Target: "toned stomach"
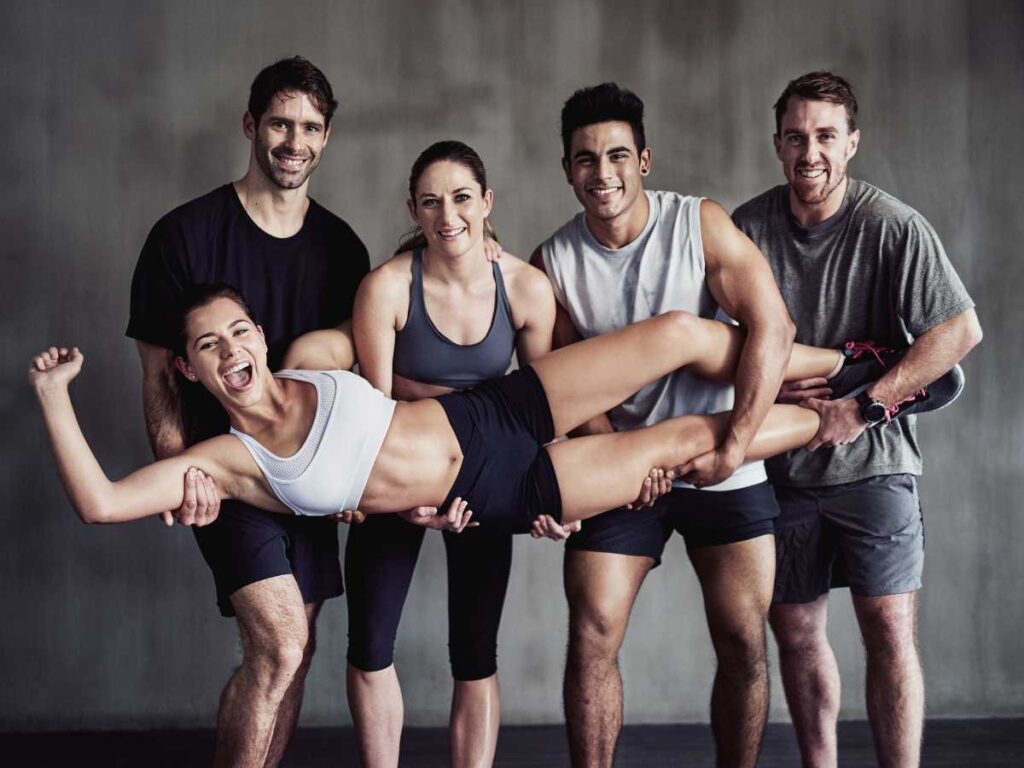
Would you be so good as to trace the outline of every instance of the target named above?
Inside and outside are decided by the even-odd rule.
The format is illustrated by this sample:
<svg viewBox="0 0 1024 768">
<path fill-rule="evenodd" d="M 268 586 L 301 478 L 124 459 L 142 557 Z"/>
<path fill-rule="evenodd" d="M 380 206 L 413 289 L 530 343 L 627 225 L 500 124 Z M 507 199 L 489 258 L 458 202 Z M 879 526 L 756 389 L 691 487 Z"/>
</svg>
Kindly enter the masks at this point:
<svg viewBox="0 0 1024 768">
<path fill-rule="evenodd" d="M 440 506 L 454 482 L 462 463 L 462 454 L 458 441 L 443 409 L 435 399 L 397 403 L 392 420 L 360 501 L 359 508 L 366 512 L 396 512 L 420 506 Z"/>
</svg>

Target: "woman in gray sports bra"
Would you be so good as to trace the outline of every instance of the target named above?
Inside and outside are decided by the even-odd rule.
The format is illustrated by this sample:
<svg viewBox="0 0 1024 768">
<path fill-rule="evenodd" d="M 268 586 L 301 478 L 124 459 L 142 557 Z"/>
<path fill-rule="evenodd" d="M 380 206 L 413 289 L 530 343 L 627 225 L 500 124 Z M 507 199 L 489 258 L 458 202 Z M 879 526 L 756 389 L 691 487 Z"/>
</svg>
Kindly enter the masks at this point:
<svg viewBox="0 0 1024 768">
<path fill-rule="evenodd" d="M 489 262 L 484 254 L 485 236 L 495 237 L 487 219 L 494 193 L 487 187 L 484 165 L 476 152 L 462 142 L 444 141 L 427 148 L 412 165 L 408 206 L 417 227 L 391 258 L 364 279 L 356 300 L 354 328 L 361 373 L 379 390 L 400 400 L 417 400 L 471 387 L 505 374 L 516 351 L 522 366 L 549 352 L 556 305 L 545 274 L 514 257 Z M 394 661 L 394 639 L 426 529 L 394 516 L 373 516 L 349 530 L 345 558 L 349 626 L 348 669 L 349 704 L 366 765 L 374 754 L 385 764 L 397 764 L 404 709 Z M 512 561 L 512 533 L 485 526 L 443 533 L 447 559 L 450 668 L 454 682 L 451 721 L 452 765 L 489 765 L 493 760 L 501 712 L 496 660 L 498 631 Z"/>
</svg>

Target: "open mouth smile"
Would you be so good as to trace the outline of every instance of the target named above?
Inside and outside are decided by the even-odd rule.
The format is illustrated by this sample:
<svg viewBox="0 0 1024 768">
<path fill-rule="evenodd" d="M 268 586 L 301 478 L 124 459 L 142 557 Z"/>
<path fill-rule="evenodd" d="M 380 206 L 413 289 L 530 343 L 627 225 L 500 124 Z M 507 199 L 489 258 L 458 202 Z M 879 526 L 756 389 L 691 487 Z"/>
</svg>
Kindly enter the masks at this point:
<svg viewBox="0 0 1024 768">
<path fill-rule="evenodd" d="M 464 225 L 463 227 L 451 228 L 445 228 L 437 231 L 437 234 L 440 239 L 444 241 L 453 241 L 467 231 L 467 229 Z"/>
<path fill-rule="evenodd" d="M 239 362 L 221 371 L 221 377 L 228 389 L 233 390 L 245 390 L 252 382 L 252 365 L 247 362 Z"/>
</svg>

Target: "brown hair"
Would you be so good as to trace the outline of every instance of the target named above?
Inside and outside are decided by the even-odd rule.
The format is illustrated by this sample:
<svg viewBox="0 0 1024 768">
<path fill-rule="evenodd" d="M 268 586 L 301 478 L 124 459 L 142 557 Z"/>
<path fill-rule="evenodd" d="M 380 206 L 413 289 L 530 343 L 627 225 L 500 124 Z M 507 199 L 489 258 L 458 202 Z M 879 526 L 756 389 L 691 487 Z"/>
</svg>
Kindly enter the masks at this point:
<svg viewBox="0 0 1024 768">
<path fill-rule="evenodd" d="M 434 143 L 419 155 L 412 166 L 409 179 L 409 195 L 415 207 L 416 191 L 419 180 L 428 167 L 437 162 L 448 161 L 460 164 L 470 172 L 484 193 L 488 190 L 484 165 L 480 157 L 472 148 L 460 141 L 447 140 Z M 395 255 L 406 251 L 427 248 L 427 239 L 418 227 L 405 235 L 396 250 Z M 484 220 L 484 234 L 497 242 L 498 237 L 488 218 Z"/>
<path fill-rule="evenodd" d="M 789 99 L 794 96 L 798 98 L 815 101 L 824 101 L 845 106 L 848 128 L 851 133 L 856 130 L 857 102 L 850 83 L 840 76 L 828 71 L 817 71 L 809 73 L 790 81 L 774 105 L 776 128 L 776 134 L 781 133 L 781 122 L 787 108 Z"/>
</svg>

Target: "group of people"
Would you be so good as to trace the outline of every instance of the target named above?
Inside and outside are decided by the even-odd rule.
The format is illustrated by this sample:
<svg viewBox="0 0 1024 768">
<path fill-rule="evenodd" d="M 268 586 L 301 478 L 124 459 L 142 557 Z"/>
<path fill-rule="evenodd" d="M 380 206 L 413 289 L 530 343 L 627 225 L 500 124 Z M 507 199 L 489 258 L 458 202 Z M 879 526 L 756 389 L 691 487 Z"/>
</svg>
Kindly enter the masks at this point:
<svg viewBox="0 0 1024 768">
<path fill-rule="evenodd" d="M 276 766 L 295 727 L 322 603 L 343 593 L 336 521 L 351 522 L 344 563 L 349 622 L 348 697 L 364 766 L 397 766 L 404 708 L 393 656 L 399 620 L 426 529 L 443 529 L 448 566 L 449 652 L 454 683 L 450 727 L 453 766 L 491 765 L 501 716 L 495 647 L 517 532 L 566 541 L 564 577 L 570 620 L 563 702 L 573 765 L 611 766 L 623 715 L 618 656 L 636 594 L 675 530 L 683 536 L 701 588 L 717 662 L 710 717 L 720 766 L 754 765 L 769 708 L 765 626 L 770 621 L 778 645 L 785 691 L 806 766 L 835 766 L 839 677 L 825 631 L 827 595 L 833 586 L 850 587 L 868 658 L 867 704 L 879 759 L 885 765 L 917 764 L 923 719 L 923 684 L 916 646 L 916 599 L 923 563 L 923 524 L 915 480 L 922 468 L 912 414 L 941 407 L 960 393 L 958 363 L 982 337 L 972 302 L 923 216 L 845 169 L 858 148 L 857 105 L 848 81 L 819 71 L 791 81 L 775 104 L 775 147 L 787 180 L 729 214 L 712 200 L 643 188 L 653 162 L 638 96 L 610 82 L 576 91 L 562 109 L 563 170 L 583 210 L 537 247 L 528 263 L 503 253 L 488 217 L 494 200 L 478 153 L 457 140 L 428 147 L 411 167 L 408 208 L 417 229 L 372 273 L 366 249 L 349 226 L 307 196 L 308 181 L 328 142 L 336 102 L 324 73 L 299 56 L 264 68 L 253 82 L 242 126 L 252 148 L 245 177 L 173 210 L 152 228 L 134 274 L 128 332 L 141 354 L 146 422 L 157 462 L 113 483 L 105 477 L 79 430 L 66 386 L 83 365 L 78 349 L 51 347 L 29 367 L 65 487 L 83 520 L 108 523 L 162 513 L 192 526 L 214 576 L 221 613 L 237 618 L 244 656 L 220 698 L 215 765 Z"/>
</svg>

